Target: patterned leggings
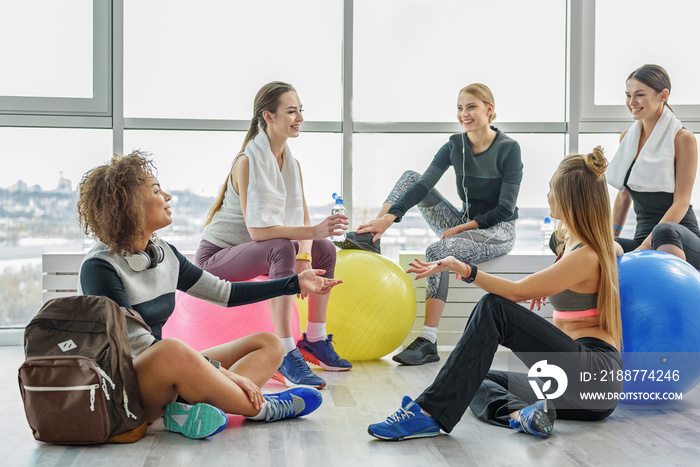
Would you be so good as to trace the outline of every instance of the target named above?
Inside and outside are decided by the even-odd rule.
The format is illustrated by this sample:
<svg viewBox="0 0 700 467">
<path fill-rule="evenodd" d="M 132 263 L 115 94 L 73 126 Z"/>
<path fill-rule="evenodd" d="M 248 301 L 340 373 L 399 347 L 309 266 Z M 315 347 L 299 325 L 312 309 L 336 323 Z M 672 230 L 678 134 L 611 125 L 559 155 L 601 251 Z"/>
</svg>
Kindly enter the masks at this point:
<svg viewBox="0 0 700 467">
<path fill-rule="evenodd" d="M 482 263 L 504 255 L 513 249 L 515 242 L 515 221 L 500 222 L 490 228 L 469 230 L 434 243 L 428 246 L 426 250 L 426 260 L 435 261 L 452 255 L 460 261 L 476 264 Z M 423 200 L 418 204 L 418 208 L 430 227 L 439 238 L 444 232 L 450 228 L 471 221 L 437 191 L 434 187 Z M 449 272 L 443 272 L 428 277 L 426 287 L 426 298 L 436 298 L 446 302 L 449 282 Z M 419 178 L 420 174 L 414 171 L 407 171 L 400 177 L 384 203 L 394 204 Z"/>
</svg>

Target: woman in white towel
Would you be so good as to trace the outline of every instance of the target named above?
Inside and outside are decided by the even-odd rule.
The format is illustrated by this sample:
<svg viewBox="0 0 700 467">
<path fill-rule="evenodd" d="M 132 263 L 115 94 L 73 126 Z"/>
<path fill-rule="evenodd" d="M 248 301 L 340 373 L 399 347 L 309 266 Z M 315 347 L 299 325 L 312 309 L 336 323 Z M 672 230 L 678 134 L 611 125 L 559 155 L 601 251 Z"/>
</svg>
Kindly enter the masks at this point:
<svg viewBox="0 0 700 467">
<path fill-rule="evenodd" d="M 626 104 L 635 121 L 630 129 L 622 133 L 620 145 L 607 173 L 608 183 L 620 190 L 613 204 L 613 228 L 617 243 L 617 254 L 634 250 L 653 249 L 670 253 L 686 260 L 696 268 L 700 268 L 700 230 L 690 202 L 698 161 L 696 140 L 693 134 L 684 128 L 667 103 L 671 88 L 670 78 L 665 69 L 657 65 L 644 65 L 630 74 L 626 83 Z M 620 237 L 629 208 L 633 201 L 637 224 L 633 239 Z"/>
<path fill-rule="evenodd" d="M 336 248 L 326 237 L 339 234 L 348 227 L 347 216 L 333 215 L 316 225 L 311 225 L 305 200 L 300 166 L 293 157 L 287 143 L 287 139 L 298 137 L 302 121 L 302 105 L 294 88 L 289 83 L 271 82 L 262 87 L 255 97 L 253 117 L 241 151 L 236 157 L 223 185 L 218 199 L 210 210 L 196 255 L 196 263 L 203 269 L 225 280 L 242 281 L 266 274 L 271 279 L 288 276 L 312 268 L 324 270 L 327 278 L 334 278 Z M 329 296 L 309 296 L 309 313 L 306 331 L 299 342 L 292 332 L 291 316 L 293 303 L 291 296 L 282 296 L 269 301 L 275 332 L 283 341 L 286 354 L 278 372 L 291 383 L 323 388 L 326 383 L 308 367 L 305 359 L 330 371 L 342 371 L 351 369 L 351 364 L 338 356 L 333 347 L 332 336 L 326 333 L 326 312 Z"/>
</svg>

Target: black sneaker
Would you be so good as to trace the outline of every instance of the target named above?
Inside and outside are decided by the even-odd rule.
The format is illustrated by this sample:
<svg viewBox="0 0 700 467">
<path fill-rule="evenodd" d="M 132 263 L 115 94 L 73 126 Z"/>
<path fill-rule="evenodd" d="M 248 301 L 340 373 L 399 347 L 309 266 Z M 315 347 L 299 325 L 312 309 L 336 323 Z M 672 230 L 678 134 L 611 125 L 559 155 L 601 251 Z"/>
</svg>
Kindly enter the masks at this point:
<svg viewBox="0 0 700 467">
<path fill-rule="evenodd" d="M 439 356 L 437 350 L 437 345 L 424 338 L 419 336 L 405 349 L 401 352 L 393 356 L 392 359 L 397 362 L 406 365 L 421 365 L 426 363 L 439 361 Z"/>
<path fill-rule="evenodd" d="M 354 232 L 347 232 L 345 241 L 338 242 L 332 242 L 341 249 L 358 249 L 375 253 L 381 254 L 381 249 L 380 245 L 381 239 L 377 239 L 376 243 L 371 241 L 375 233 L 368 232 L 361 234 L 357 234 Z"/>
</svg>

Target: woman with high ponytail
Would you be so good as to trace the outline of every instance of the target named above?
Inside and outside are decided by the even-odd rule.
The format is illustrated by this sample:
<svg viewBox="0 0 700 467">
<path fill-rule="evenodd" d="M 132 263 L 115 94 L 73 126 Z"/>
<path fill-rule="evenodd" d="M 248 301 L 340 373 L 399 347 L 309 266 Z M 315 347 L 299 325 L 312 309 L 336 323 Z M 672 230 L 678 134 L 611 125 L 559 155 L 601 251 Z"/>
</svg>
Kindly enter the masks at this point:
<svg viewBox="0 0 700 467">
<path fill-rule="evenodd" d="M 620 138 L 620 145 L 610 165 L 608 183 L 619 190 L 614 202 L 612 218 L 617 253 L 652 249 L 670 253 L 687 261 L 700 270 L 700 228 L 690 202 L 698 164 L 697 143 L 693 133 L 685 129 L 668 104 L 671 87 L 670 77 L 662 66 L 646 64 L 634 71 L 628 77 L 626 83 L 626 104 L 635 122 Z M 636 216 L 636 227 L 633 239 L 621 237 L 627 215 L 633 202 Z"/>
<path fill-rule="evenodd" d="M 324 270 L 323 277 L 330 278 L 334 276 L 336 248 L 327 238 L 345 231 L 348 221 L 345 215 L 333 215 L 316 225 L 311 225 L 305 198 L 300 165 L 292 155 L 286 140 L 298 137 L 303 120 L 301 103 L 294 87 L 287 83 L 276 81 L 264 85 L 255 96 L 252 120 L 241 149 L 225 179 L 218 198 L 210 210 L 196 255 L 196 265 L 220 278 L 231 281 L 244 281 L 266 274 L 271 280 L 313 268 Z M 352 365 L 338 356 L 333 347 L 332 337 L 326 334 L 326 311 L 329 297 L 309 296 L 309 312 L 307 328 L 298 344 L 292 333 L 291 315 L 294 301 L 289 295 L 268 300 L 275 332 L 285 346 L 285 356 L 276 378 L 321 389 L 327 383 L 307 366 L 305 358 L 330 371 L 348 371 Z"/>
<path fill-rule="evenodd" d="M 401 408 L 384 422 L 370 425 L 369 433 L 377 438 L 394 440 L 438 435 L 441 429 L 449 433 L 459 421 L 468 407 L 483 421 L 542 437 L 551 436 L 555 419 L 602 420 L 613 412 L 623 383 L 616 376 L 623 366 L 619 351 L 622 336 L 616 259 L 611 224 L 611 213 L 605 174 L 608 164 L 601 148 L 597 146 L 591 154 L 567 156 L 551 178 L 548 199 L 551 215 L 563 223 L 564 249 L 553 265 L 516 282 L 478 271 L 476 266 L 448 257 L 432 262 L 415 261 L 409 270 L 419 278 L 445 271 L 455 271 L 460 278 L 489 292 L 479 302 L 471 313 L 462 337 L 432 384 L 414 401 L 405 395 Z M 489 370 L 499 344 L 511 349 L 530 372 L 524 373 Z M 542 297 L 548 297 L 555 310 L 552 323 L 530 311 L 541 304 Z M 584 393 L 604 395 L 600 400 L 586 400 Z M 530 310 L 516 302 L 531 300 Z"/>
</svg>

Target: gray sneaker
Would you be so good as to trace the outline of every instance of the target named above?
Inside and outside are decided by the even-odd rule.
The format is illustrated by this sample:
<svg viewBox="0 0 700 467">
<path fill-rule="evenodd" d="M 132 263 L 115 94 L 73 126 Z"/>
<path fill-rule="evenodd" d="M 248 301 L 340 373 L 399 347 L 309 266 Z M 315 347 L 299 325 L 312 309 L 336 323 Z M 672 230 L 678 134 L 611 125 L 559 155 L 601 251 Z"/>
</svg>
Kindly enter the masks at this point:
<svg viewBox="0 0 700 467">
<path fill-rule="evenodd" d="M 424 338 L 419 336 L 405 349 L 401 352 L 393 356 L 392 359 L 397 362 L 406 365 L 421 365 L 426 363 L 439 361 L 439 356 L 437 350 L 437 345 Z"/>
<path fill-rule="evenodd" d="M 339 249 L 358 249 L 375 253 L 381 254 L 381 247 L 380 245 L 381 239 L 377 239 L 376 243 L 371 241 L 375 233 L 368 232 L 361 234 L 357 234 L 354 232 L 347 232 L 345 241 L 339 242 L 333 242 Z"/>
</svg>

